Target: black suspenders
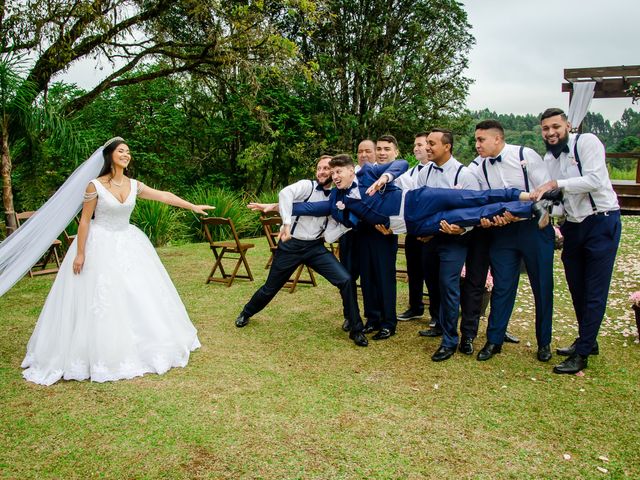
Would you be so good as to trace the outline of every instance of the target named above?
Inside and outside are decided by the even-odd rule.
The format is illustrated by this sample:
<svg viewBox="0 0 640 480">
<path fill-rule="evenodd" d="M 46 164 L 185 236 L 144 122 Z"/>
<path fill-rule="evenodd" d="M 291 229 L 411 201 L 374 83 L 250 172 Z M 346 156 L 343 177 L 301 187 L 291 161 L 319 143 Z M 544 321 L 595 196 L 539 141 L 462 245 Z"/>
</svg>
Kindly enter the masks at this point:
<svg viewBox="0 0 640 480">
<path fill-rule="evenodd" d="M 581 162 L 580 161 L 578 151 L 578 140 L 581 134 L 577 134 L 574 145 L 574 156 L 576 161 L 577 167 L 581 176 L 583 175 L 582 172 Z M 592 208 L 593 212 L 597 212 L 597 208 L 594 200 L 591 194 L 592 193 L 588 193 L 589 198 Z"/>
<path fill-rule="evenodd" d="M 323 235 L 325 230 L 326 230 L 328 223 L 329 218 L 328 215 L 325 219 L 322 229 L 318 236 L 315 238 L 317 239 L 321 238 Z M 304 201 L 302 202 L 307 202 L 313 194 L 315 189 L 315 185 L 313 180 L 310 180 L 311 184 L 311 191 Z M 291 232 L 292 236 L 294 232 L 298 222 L 300 216 L 296 216 L 292 226 L 291 228 Z"/>
<path fill-rule="evenodd" d="M 528 173 L 526 167 L 524 163 L 524 146 L 520 146 L 519 153 L 519 158 L 524 178 L 525 189 L 528 193 L 530 190 L 529 184 Z M 485 178 L 489 189 L 492 189 L 489 181 L 487 167 L 486 168 L 487 157 L 482 162 L 482 167 Z"/>
</svg>

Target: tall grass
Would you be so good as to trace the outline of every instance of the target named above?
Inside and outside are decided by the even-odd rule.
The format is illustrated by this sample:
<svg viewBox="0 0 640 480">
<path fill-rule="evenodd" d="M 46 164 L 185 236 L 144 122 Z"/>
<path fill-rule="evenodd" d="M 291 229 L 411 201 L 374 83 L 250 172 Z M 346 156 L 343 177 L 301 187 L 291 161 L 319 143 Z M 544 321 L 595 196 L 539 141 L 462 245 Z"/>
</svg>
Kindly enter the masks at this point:
<svg viewBox="0 0 640 480">
<path fill-rule="evenodd" d="M 636 170 L 635 168 L 627 170 L 623 169 L 619 169 L 608 164 L 609 175 L 612 180 L 636 180 Z"/>
<path fill-rule="evenodd" d="M 246 205 L 250 200 L 247 196 L 241 193 L 219 188 L 196 186 L 188 196 L 191 202 L 197 204 L 205 204 L 215 206 L 216 210 L 209 212 L 210 216 L 230 218 L 233 222 L 238 235 L 242 237 L 258 236 L 261 231 L 261 226 L 256 213 L 248 209 Z M 204 238 L 199 218 L 194 215 L 186 215 L 184 221 L 185 229 L 190 238 L 196 241 L 203 241 Z M 214 240 L 227 240 L 229 236 L 219 229 L 215 229 L 211 232 Z"/>
<path fill-rule="evenodd" d="M 159 202 L 139 199 L 137 205 L 132 214 L 131 221 L 146 233 L 152 244 L 156 247 L 165 245 L 168 243 L 183 240 L 185 236 L 182 219 L 185 215 L 185 211 L 176 208 Z"/>
</svg>

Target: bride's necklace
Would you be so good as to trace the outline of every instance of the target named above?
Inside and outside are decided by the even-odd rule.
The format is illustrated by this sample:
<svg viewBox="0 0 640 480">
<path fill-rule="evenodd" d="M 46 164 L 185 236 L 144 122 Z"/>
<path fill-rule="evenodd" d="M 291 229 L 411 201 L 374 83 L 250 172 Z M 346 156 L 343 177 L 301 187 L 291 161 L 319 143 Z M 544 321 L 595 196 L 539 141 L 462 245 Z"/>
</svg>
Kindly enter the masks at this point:
<svg viewBox="0 0 640 480">
<path fill-rule="evenodd" d="M 124 178 L 122 179 L 120 183 L 118 183 L 113 179 L 115 178 L 111 178 L 111 183 L 114 185 L 118 187 L 122 187 L 124 180 Z"/>
</svg>

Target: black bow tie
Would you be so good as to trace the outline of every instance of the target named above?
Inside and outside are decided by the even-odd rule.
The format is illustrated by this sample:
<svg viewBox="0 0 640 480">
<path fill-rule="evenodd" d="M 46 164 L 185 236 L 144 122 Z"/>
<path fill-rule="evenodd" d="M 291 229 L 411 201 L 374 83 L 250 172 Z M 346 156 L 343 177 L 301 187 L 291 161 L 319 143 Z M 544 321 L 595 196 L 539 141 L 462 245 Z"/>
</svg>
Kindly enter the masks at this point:
<svg viewBox="0 0 640 480">
<path fill-rule="evenodd" d="M 550 149 L 550 150 L 553 155 L 557 160 L 562 153 L 567 153 L 567 155 L 570 151 L 569 146 L 565 144 L 562 148 L 558 149 Z"/>
<path fill-rule="evenodd" d="M 330 189 L 325 189 L 323 185 L 318 184 L 315 188 L 318 192 L 319 191 L 323 192 L 325 196 L 329 196 L 331 191 Z"/>
<path fill-rule="evenodd" d="M 435 170 L 437 170 L 441 172 L 444 172 L 443 168 L 439 167 L 434 165 L 433 168 Z"/>
<path fill-rule="evenodd" d="M 501 155 L 496 156 L 498 157 L 493 158 L 489 158 L 491 165 L 495 164 L 497 162 L 501 162 L 502 160 Z"/>
</svg>

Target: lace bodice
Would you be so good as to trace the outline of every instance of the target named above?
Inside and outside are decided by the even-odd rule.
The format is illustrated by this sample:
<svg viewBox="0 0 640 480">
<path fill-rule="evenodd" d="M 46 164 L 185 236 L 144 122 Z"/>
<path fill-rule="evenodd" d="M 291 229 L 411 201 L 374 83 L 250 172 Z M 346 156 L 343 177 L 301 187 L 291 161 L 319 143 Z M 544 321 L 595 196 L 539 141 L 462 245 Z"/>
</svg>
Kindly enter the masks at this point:
<svg viewBox="0 0 640 480">
<path fill-rule="evenodd" d="M 138 184 L 136 180 L 130 179 L 131 185 L 130 193 L 122 204 L 98 179 L 92 180 L 98 194 L 98 199 L 95 211 L 95 215 L 92 223 L 109 230 L 121 230 L 128 227 L 131 214 L 135 206 Z"/>
</svg>

